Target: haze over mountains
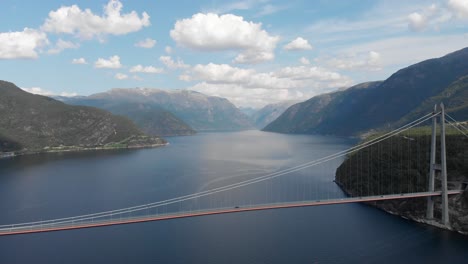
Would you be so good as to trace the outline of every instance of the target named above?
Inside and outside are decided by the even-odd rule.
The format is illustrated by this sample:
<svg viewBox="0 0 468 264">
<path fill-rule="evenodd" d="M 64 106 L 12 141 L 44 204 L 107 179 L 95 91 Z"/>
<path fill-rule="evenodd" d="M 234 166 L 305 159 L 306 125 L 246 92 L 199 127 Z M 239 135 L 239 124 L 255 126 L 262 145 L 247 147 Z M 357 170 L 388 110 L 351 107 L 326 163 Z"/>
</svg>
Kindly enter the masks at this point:
<svg viewBox="0 0 468 264">
<path fill-rule="evenodd" d="M 185 90 L 168 91 L 156 89 L 144 88 L 134 88 L 132 89 L 115 89 L 102 93 L 95 94 L 85 97 L 60 98 L 67 103 L 77 105 L 85 105 L 99 107 L 110 111 L 114 113 L 124 115 L 131 119 L 136 123 L 146 132 L 151 134 L 168 135 L 183 135 L 192 134 L 196 131 L 234 131 L 254 128 L 249 118 L 226 99 L 212 96 L 208 96 L 197 92 Z M 161 118 L 153 118 L 158 115 Z"/>
<path fill-rule="evenodd" d="M 292 105 L 293 105 L 299 102 L 298 101 L 294 101 L 288 100 L 290 101 L 285 101 L 277 103 L 269 104 L 260 109 L 253 112 L 250 117 L 251 119 L 254 123 L 257 128 L 262 129 L 267 125 L 276 119 L 286 110 Z"/>
<path fill-rule="evenodd" d="M 439 58 L 427 60 L 397 71 L 385 81 L 359 84 L 346 90 L 317 96 L 289 108 L 281 116 L 266 127 L 265 131 L 288 133 L 313 133 L 349 136 L 357 135 L 373 129 L 381 129 L 387 127 L 392 127 L 415 116 L 432 111 L 433 104 L 442 101 L 446 104 L 448 113 L 461 119 L 468 119 L 467 112 L 468 106 L 467 87 L 468 67 L 468 47 Z"/>
</svg>

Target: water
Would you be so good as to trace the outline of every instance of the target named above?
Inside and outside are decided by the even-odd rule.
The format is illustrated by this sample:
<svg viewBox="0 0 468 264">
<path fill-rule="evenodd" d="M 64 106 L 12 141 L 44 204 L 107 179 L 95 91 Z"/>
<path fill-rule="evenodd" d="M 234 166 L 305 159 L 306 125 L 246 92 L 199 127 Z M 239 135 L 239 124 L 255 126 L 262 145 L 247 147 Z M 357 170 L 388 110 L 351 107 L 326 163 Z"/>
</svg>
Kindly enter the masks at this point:
<svg viewBox="0 0 468 264">
<path fill-rule="evenodd" d="M 453 261 L 464 263 L 468 258 L 468 237 L 417 224 L 364 205 L 349 204 L 240 213 L 99 228 L 14 236 L 0 237 L 0 263 L 241 263 L 407 263 L 412 262 L 439 263 Z M 353 144 L 350 140 L 329 137 L 281 135 L 256 131 L 231 133 L 207 133 L 194 136 L 169 138 L 171 144 L 165 148 L 121 151 L 107 151 L 37 155 L 0 160 L 0 224 L 34 221 L 116 209 L 161 200 L 229 184 L 309 161 L 345 149 Z M 255 203 L 308 199 L 323 199 L 343 196 L 341 192 L 332 182 L 334 171 L 340 160 L 294 173 L 289 176 L 228 193 L 162 208 L 160 212 L 175 210 L 195 210 L 204 206 L 222 207 L 243 206 Z"/>
</svg>

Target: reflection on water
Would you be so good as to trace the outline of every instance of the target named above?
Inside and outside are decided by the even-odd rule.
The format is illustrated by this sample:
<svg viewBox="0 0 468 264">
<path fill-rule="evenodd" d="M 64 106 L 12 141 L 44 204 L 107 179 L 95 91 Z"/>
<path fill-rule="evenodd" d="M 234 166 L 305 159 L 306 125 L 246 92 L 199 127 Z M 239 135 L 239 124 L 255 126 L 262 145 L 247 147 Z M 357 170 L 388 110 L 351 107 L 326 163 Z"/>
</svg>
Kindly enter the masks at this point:
<svg viewBox="0 0 468 264">
<path fill-rule="evenodd" d="M 363 205 L 350 204 L 221 215 L 141 224 L 20 236 L 0 237 L 0 263 L 315 263 L 378 263 L 417 262 L 436 263 L 452 261 L 464 262 L 468 257 L 468 239 L 463 236 L 416 224 Z M 171 144 L 163 148 L 121 151 L 102 151 L 36 155 L 0 160 L 0 224 L 4 224 L 62 217 L 114 209 L 162 200 L 249 179 L 316 159 L 347 148 L 355 142 L 340 138 L 297 135 L 284 135 L 254 131 L 231 133 L 208 133 L 187 137 L 168 138 Z M 290 176 L 277 178 L 269 182 L 190 202 L 159 209 L 164 210 L 196 209 L 202 206 L 230 206 L 290 200 L 334 198 L 344 194 L 332 183 L 334 172 L 341 161 L 336 161 L 298 172 Z"/>
</svg>

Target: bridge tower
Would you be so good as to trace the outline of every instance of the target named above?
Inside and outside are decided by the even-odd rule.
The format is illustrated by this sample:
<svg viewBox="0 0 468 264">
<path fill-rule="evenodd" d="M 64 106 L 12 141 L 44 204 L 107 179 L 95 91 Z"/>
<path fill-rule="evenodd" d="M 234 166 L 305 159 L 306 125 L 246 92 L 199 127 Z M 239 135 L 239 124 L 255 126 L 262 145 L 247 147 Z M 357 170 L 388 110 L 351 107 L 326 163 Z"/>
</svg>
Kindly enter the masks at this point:
<svg viewBox="0 0 468 264">
<path fill-rule="evenodd" d="M 439 171 L 441 176 L 442 208 L 442 224 L 446 226 L 446 227 L 450 227 L 449 215 L 448 200 L 447 172 L 446 156 L 445 127 L 445 112 L 444 105 L 442 102 L 440 105 L 440 111 L 439 115 L 434 115 L 432 122 L 431 152 L 430 157 L 430 167 L 428 188 L 428 192 L 434 192 L 435 180 L 435 176 L 437 171 Z M 440 147 L 441 151 L 440 160 L 440 164 L 436 164 L 436 144 L 437 139 L 436 135 L 437 131 L 437 116 L 440 116 Z M 428 197 L 427 202 L 427 210 L 426 215 L 427 219 L 432 220 L 434 217 L 433 213 L 434 211 L 434 202 L 433 197 Z M 437 105 L 434 106 L 434 114 L 438 113 L 437 112 Z"/>
</svg>

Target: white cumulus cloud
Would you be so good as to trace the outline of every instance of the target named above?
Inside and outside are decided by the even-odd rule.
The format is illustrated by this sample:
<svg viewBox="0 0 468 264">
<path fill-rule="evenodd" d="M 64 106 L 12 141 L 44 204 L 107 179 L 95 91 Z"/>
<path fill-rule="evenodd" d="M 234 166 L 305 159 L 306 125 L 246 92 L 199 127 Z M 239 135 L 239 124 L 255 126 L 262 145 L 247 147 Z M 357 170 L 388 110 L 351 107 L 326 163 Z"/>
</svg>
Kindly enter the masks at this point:
<svg viewBox="0 0 468 264">
<path fill-rule="evenodd" d="M 30 28 L 26 28 L 22 31 L 14 32 L 8 32 L 0 33 L 0 59 L 34 59 L 38 57 L 38 50 L 49 43 L 48 39 L 45 33 Z"/>
<path fill-rule="evenodd" d="M 135 65 L 137 66 L 133 66 L 130 70 L 130 72 L 135 73 L 150 73 L 155 74 L 162 73 L 165 71 L 161 68 L 157 68 L 153 66 L 145 66 L 147 67 L 140 65 Z"/>
<path fill-rule="evenodd" d="M 198 64 L 189 69 L 183 74 L 179 76 L 180 80 L 191 82 L 192 81 L 198 81 L 200 82 L 189 88 L 197 91 L 211 95 L 220 96 L 227 98 L 239 106 L 250 106 L 261 107 L 268 103 L 276 102 L 284 100 L 301 100 L 321 93 L 328 92 L 341 87 L 349 87 L 353 82 L 350 78 L 320 67 L 310 66 L 288 67 L 282 68 L 276 71 L 268 72 L 259 72 L 253 69 L 246 69 L 224 64 L 218 64 L 210 63 L 205 65 Z"/>
<path fill-rule="evenodd" d="M 457 11 L 446 7 L 440 7 L 436 4 L 432 4 L 432 5 L 425 7 L 421 9 L 417 12 L 414 12 L 407 16 L 408 27 L 411 31 L 418 32 L 424 31 L 429 28 L 433 28 L 435 31 L 439 31 L 440 25 L 446 22 L 451 20 L 454 16 L 454 11 Z"/>
<path fill-rule="evenodd" d="M 157 41 L 153 39 L 149 38 L 145 38 L 147 39 L 140 41 L 136 43 L 135 44 L 136 47 L 147 48 L 152 48 L 156 45 Z"/>
<path fill-rule="evenodd" d="M 84 59 L 86 58 L 77 58 L 77 59 L 75 58 L 74 60 L 73 58 L 71 63 L 74 64 L 88 64 L 86 60 Z"/>
<path fill-rule="evenodd" d="M 230 14 L 220 15 L 212 13 L 204 14 L 198 13 L 187 19 L 178 20 L 170 33 L 171 37 L 179 45 L 201 51 L 222 51 L 231 50 L 240 51 L 240 54 L 233 61 L 237 63 L 256 63 L 274 60 L 274 50 L 279 40 L 279 36 L 272 36 L 262 28 L 262 24 L 245 21 L 243 17 Z"/>
<path fill-rule="evenodd" d="M 448 2 L 448 6 L 453 13 L 459 18 L 468 18 L 468 0 L 449 0 Z"/>
<path fill-rule="evenodd" d="M 335 72 L 329 71 L 323 68 L 311 66 L 285 67 L 273 72 L 258 72 L 253 69 L 246 69 L 235 67 L 225 64 L 218 64 L 210 63 L 206 65 L 198 64 L 191 68 L 188 72 L 183 75 L 181 79 L 187 81 L 193 81 L 195 80 L 204 81 L 208 83 L 217 84 L 223 83 L 228 84 L 237 84 L 249 88 L 282 89 L 297 88 L 310 86 L 311 82 L 315 84 L 320 83 L 328 87 L 340 87 L 345 86 L 350 83 L 350 79 Z"/>
<path fill-rule="evenodd" d="M 66 49 L 75 49 L 79 48 L 79 44 L 74 43 L 69 41 L 65 41 L 61 39 L 59 39 L 55 45 L 56 46 L 52 48 L 47 51 L 47 53 L 52 54 L 57 54 L 61 52 Z"/>
<path fill-rule="evenodd" d="M 308 40 L 301 38 L 303 37 L 298 37 L 286 45 L 284 47 L 285 50 L 291 51 L 310 50 L 312 49 L 312 47 L 309 43 Z"/>
<path fill-rule="evenodd" d="M 121 35 L 137 31 L 150 25 L 149 15 L 144 11 L 141 16 L 135 11 L 121 15 L 123 4 L 117 0 L 111 0 L 104 8 L 104 14 L 101 16 L 95 14 L 89 9 L 82 10 L 77 5 L 67 6 L 63 6 L 56 10 L 50 12 L 48 17 L 42 26 L 41 29 L 47 32 L 58 33 L 73 34 L 85 39 L 89 39 L 95 37 L 101 37 L 105 35 Z"/>
<path fill-rule="evenodd" d="M 95 68 L 102 68 L 117 69 L 122 67 L 122 65 L 120 62 L 120 57 L 116 55 L 114 55 L 107 60 L 102 58 L 99 58 L 95 63 Z"/>
<path fill-rule="evenodd" d="M 411 13 L 408 17 L 408 27 L 413 31 L 420 31 L 424 30 L 427 26 L 427 18 L 421 14 L 417 12 L 413 12 L 415 13 Z"/>
<path fill-rule="evenodd" d="M 165 51 L 167 54 L 171 54 L 173 51 L 172 47 L 168 46 L 165 47 Z"/>
<path fill-rule="evenodd" d="M 190 67 L 190 65 L 185 64 L 179 57 L 176 62 L 170 56 L 160 56 L 159 60 L 168 68 L 171 69 L 185 69 Z"/>
</svg>

